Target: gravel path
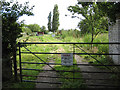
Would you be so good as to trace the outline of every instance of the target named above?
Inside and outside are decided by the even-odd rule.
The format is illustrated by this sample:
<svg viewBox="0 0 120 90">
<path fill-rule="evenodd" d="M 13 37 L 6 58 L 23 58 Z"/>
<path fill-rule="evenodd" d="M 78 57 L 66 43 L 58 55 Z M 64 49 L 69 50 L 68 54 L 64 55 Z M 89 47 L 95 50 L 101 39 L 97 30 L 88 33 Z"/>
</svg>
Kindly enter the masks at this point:
<svg viewBox="0 0 120 90">
<path fill-rule="evenodd" d="M 99 84 L 104 85 L 102 84 L 111 85 L 115 85 L 114 81 L 104 80 L 88 80 L 86 79 L 85 82 L 87 86 L 88 84 L 88 88 L 114 88 L 111 86 L 89 86 L 90 84 L 95 85 Z M 87 78 L 96 79 L 110 79 L 111 74 L 105 73 L 82 73 L 83 78 Z M 109 71 L 105 69 L 101 69 L 94 66 L 84 66 L 80 65 L 82 66 L 78 66 L 81 70 L 82 71 L 92 71 L 90 72 L 94 71 L 98 72 Z M 88 62 L 84 62 L 83 59 L 84 58 L 79 57 L 81 56 L 75 55 L 75 58 L 78 64 L 88 64 Z"/>
<path fill-rule="evenodd" d="M 58 88 L 58 84 L 54 84 L 44 83 L 36 83 L 36 88 Z M 58 79 L 56 78 L 50 78 L 42 77 L 38 77 L 37 80 L 37 81 L 46 82 L 58 82 Z M 56 77 L 57 75 L 55 71 L 44 71 L 46 72 L 41 72 L 38 76 L 47 76 Z M 46 65 L 42 68 L 45 70 L 51 70 L 51 68 L 47 65 Z M 49 63 L 53 63 L 55 62 L 51 60 Z M 49 65 L 53 67 L 55 65 Z"/>
</svg>

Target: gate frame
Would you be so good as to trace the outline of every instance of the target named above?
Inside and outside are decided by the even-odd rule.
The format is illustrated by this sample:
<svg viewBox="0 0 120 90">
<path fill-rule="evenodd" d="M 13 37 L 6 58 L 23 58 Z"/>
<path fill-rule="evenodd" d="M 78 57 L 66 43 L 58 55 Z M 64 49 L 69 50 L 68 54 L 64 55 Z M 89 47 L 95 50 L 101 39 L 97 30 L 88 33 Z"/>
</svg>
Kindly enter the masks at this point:
<svg viewBox="0 0 120 90">
<path fill-rule="evenodd" d="M 61 43 L 55 42 L 18 42 L 19 50 L 19 60 L 20 64 L 19 62 L 20 70 L 20 81 L 23 82 L 22 77 L 23 76 L 32 76 L 30 75 L 22 75 L 22 70 L 36 70 L 38 69 L 22 69 L 21 63 L 34 64 L 45 64 L 49 66 L 50 68 L 51 66 L 49 65 L 60 65 L 62 64 L 52 63 L 45 63 L 47 62 L 41 63 L 35 63 L 25 62 L 21 62 L 21 53 L 31 53 L 37 56 L 36 54 L 63 54 L 61 53 L 45 53 L 41 52 L 43 53 L 37 52 L 32 52 L 29 50 L 31 52 L 21 52 L 21 47 L 22 47 L 21 45 L 25 46 L 23 45 L 28 44 L 72 44 L 73 46 L 73 57 L 74 59 L 74 55 L 78 54 L 79 56 L 79 54 L 82 55 L 88 55 L 92 57 L 94 59 L 100 63 L 101 63 L 100 65 L 96 64 L 91 65 L 94 66 L 104 66 L 108 69 L 110 70 L 111 69 L 107 66 L 120 66 L 120 65 L 105 65 L 99 61 L 95 58 L 90 55 L 120 55 L 119 53 L 103 53 L 105 54 L 99 53 L 87 53 L 81 48 L 75 44 L 120 44 L 119 42 L 113 42 L 109 43 L 111 42 L 107 43 L 108 42 L 104 43 L 77 43 L 73 42 L 69 43 L 59 42 Z M 115 71 L 107 72 L 94 72 L 82 71 L 66 71 L 62 70 L 64 71 L 60 70 L 62 71 L 58 70 L 60 71 L 53 69 L 55 68 L 51 68 L 54 70 L 49 70 L 50 71 L 63 72 L 73 72 L 73 78 L 71 78 L 63 77 L 66 79 L 73 79 L 74 82 L 74 79 L 91 79 L 89 78 L 74 78 L 74 74 L 75 72 L 88 73 L 113 73 L 117 74 L 119 73 L 120 75 L 120 72 L 113 72 Z M 24 82 L 29 82 L 44 83 L 57 84 L 61 84 L 61 82 L 57 83 L 47 82 L 42 82 L 34 81 L 24 80 Z M 85 52 L 85 53 L 75 53 L 75 46 L 79 48 L 81 50 Z M 92 64 L 72 64 L 75 65 L 79 65 L 88 66 Z M 64 78 L 62 77 L 49 77 L 52 78 Z M 48 71 L 48 70 L 37 70 L 39 71 Z M 39 59 L 42 61 L 42 60 L 40 57 Z M 73 65 L 73 70 L 74 70 L 74 66 Z M 34 76 L 32 77 L 36 77 L 38 76 Z M 98 85 L 96 86 L 100 86 L 102 85 Z M 89 85 L 92 86 L 94 85 Z M 100 78 L 99 80 L 101 80 Z M 104 78 L 103 80 L 105 80 Z M 107 86 L 109 86 L 108 84 Z M 104 87 L 104 84 L 103 85 Z"/>
</svg>

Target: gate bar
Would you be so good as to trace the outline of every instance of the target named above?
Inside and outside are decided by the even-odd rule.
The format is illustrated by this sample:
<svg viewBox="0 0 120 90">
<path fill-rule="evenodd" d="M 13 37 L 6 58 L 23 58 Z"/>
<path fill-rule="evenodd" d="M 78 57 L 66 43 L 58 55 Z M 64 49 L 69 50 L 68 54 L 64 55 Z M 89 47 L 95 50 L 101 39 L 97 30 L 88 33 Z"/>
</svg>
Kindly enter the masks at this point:
<svg viewBox="0 0 120 90">
<path fill-rule="evenodd" d="M 120 73 L 120 72 L 107 72 L 103 71 L 101 72 L 91 71 L 93 72 L 85 71 L 75 71 L 77 70 L 73 71 L 63 70 L 56 70 L 56 72 L 75 72 L 88 73 Z M 36 69 L 32 69 L 22 68 L 22 70 L 30 70 L 43 71 L 55 71 L 53 70 L 46 70 Z"/>
<path fill-rule="evenodd" d="M 23 82 L 32 82 L 39 83 L 43 83 L 56 84 L 62 84 L 62 82 L 43 82 L 31 80 L 23 80 Z"/>
<path fill-rule="evenodd" d="M 114 81 L 114 79 L 108 79 L 98 78 L 100 79 L 94 78 L 78 78 L 66 77 L 57 77 L 45 76 L 39 76 L 27 75 L 23 75 L 21 76 L 28 77 L 37 77 L 50 78 L 58 78 L 71 79 L 81 79 L 94 80 L 105 80 Z"/>
<path fill-rule="evenodd" d="M 103 53 L 105 54 L 101 53 L 72 53 L 75 54 L 88 55 L 88 54 L 93 55 L 120 55 L 120 53 L 113 53 L 115 54 L 111 53 Z M 44 52 L 33 52 L 31 53 L 38 54 L 64 54 L 62 53 L 56 53 Z M 26 54 L 32 54 L 29 52 L 20 52 Z M 69 54 L 71 53 L 67 53 L 65 54 Z"/>
<path fill-rule="evenodd" d="M 20 80 L 22 83 L 22 73 L 21 60 L 21 54 L 20 43 L 18 41 L 19 51 L 19 60 L 20 72 Z"/>
<path fill-rule="evenodd" d="M 103 84 L 89 84 L 83 83 L 83 85 L 92 86 L 109 86 L 106 88 L 111 87 L 113 87 L 120 88 L 120 86 L 116 85 Z"/>
<path fill-rule="evenodd" d="M 120 42 L 109 42 L 99 43 L 95 42 L 97 43 L 92 43 L 90 42 L 86 43 L 80 42 L 82 43 L 71 42 L 67 43 L 69 42 L 19 42 L 22 44 L 120 44 Z"/>
<path fill-rule="evenodd" d="M 108 64 L 110 65 L 97 64 L 72 64 L 74 65 L 87 66 L 120 66 L 120 65 L 116 65 Z M 42 63 L 30 62 L 22 62 L 20 63 L 27 64 L 45 64 L 47 63 Z M 46 64 L 53 65 L 61 65 L 61 63 L 48 63 Z"/>
</svg>

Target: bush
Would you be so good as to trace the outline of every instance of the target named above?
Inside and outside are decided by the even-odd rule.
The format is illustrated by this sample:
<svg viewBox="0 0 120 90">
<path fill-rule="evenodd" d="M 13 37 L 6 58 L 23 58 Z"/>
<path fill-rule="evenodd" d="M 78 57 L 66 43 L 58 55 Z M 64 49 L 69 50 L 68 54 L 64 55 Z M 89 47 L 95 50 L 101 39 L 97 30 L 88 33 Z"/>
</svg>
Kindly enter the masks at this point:
<svg viewBox="0 0 120 90">
<path fill-rule="evenodd" d="M 93 44 L 93 48 L 91 49 L 90 50 L 90 45 L 85 45 L 87 44 L 81 46 L 83 47 L 83 48 L 93 52 L 96 53 L 109 53 L 109 45 L 107 44 Z M 102 33 L 96 36 L 96 37 L 93 42 L 101 43 L 104 42 L 109 42 L 108 37 L 108 33 L 106 32 L 107 33 Z M 109 63 L 111 61 L 107 61 L 109 60 L 108 57 L 110 56 L 103 55 L 97 56 L 99 55 L 93 55 L 95 56 L 91 55 L 99 61 L 105 64 Z M 86 42 L 90 42 L 91 40 L 91 34 L 87 34 L 83 37 L 83 41 Z M 89 60 L 89 62 L 98 63 L 97 61 L 89 56 L 87 57 Z"/>
<path fill-rule="evenodd" d="M 103 45 L 98 45 L 98 53 L 109 53 L 109 45 L 105 45 L 101 44 Z"/>
<path fill-rule="evenodd" d="M 68 30 L 62 30 L 62 37 L 61 35 L 62 39 L 69 37 L 74 38 L 72 37 L 76 38 L 80 38 L 81 34 L 80 31 L 76 30 L 77 29 L 73 30 L 72 29 Z"/>
</svg>

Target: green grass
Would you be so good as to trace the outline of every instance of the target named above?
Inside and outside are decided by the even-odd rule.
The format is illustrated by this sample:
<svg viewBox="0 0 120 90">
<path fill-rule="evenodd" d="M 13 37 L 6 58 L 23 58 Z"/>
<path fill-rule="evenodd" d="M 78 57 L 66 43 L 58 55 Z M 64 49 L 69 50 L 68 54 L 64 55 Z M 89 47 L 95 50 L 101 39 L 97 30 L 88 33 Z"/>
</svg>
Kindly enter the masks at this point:
<svg viewBox="0 0 120 90">
<path fill-rule="evenodd" d="M 77 33 L 75 37 L 75 33 L 72 32 L 74 31 L 70 31 L 69 34 L 67 31 L 63 31 L 65 32 L 61 35 L 63 36 L 59 36 L 55 38 L 54 39 L 51 35 L 37 36 L 30 36 L 27 42 L 90 42 L 90 35 L 85 35 L 83 38 L 81 35 L 77 35 L 81 33 Z M 73 45 L 67 45 L 63 44 L 58 45 L 54 44 L 46 44 L 48 45 L 42 44 L 36 44 L 32 45 L 27 45 L 26 48 L 27 48 L 31 51 L 38 52 L 55 52 L 68 53 L 72 53 L 73 51 Z M 74 83 L 72 79 L 70 80 L 64 79 L 60 79 L 64 84 L 60 87 L 63 88 L 80 88 L 84 87 L 85 88 L 87 86 L 82 85 L 83 81 L 82 79 L 80 80 L 74 80 Z M 25 62 L 43 62 L 41 61 L 33 55 L 31 54 L 22 54 L 22 61 Z M 43 55 L 36 55 L 38 56 L 45 61 L 48 62 L 50 58 L 55 58 L 55 62 L 57 63 L 61 63 L 61 56 L 59 55 L 45 55 L 41 54 Z M 28 87 L 33 88 L 35 87 L 35 83 L 28 83 L 30 82 L 24 83 L 26 82 L 20 82 L 22 83 L 17 83 L 11 86 L 14 88 L 22 88 Z M 99 35 L 98 35 L 94 41 L 95 42 L 108 42 L 108 38 L 107 33 Z M 100 53 L 104 53 L 108 52 L 108 46 L 100 45 L 94 45 L 92 46 L 97 48 L 97 51 L 93 50 L 94 51 Z M 81 70 L 77 67 L 75 65 L 73 69 L 73 66 L 68 66 L 70 67 L 64 66 L 59 65 L 54 67 L 56 68 L 54 69 L 61 70 Z M 26 68 L 39 69 L 43 69 L 41 68 L 45 65 L 28 64 L 22 64 L 22 67 Z M 23 70 L 23 74 L 28 75 L 37 75 L 40 73 L 37 71 L 31 71 Z M 88 55 L 83 55 L 82 57 L 86 59 L 86 61 L 90 62 L 91 60 L 94 64 L 98 63 Z M 104 61 L 106 60 L 106 57 L 102 56 L 93 56 L 95 57 L 100 61 L 104 63 L 108 64 L 108 61 Z M 90 47 L 90 45 L 77 45 L 81 47 L 86 51 L 89 52 L 91 52 Z M 73 73 L 63 72 L 65 73 L 60 73 L 64 76 L 71 77 L 73 76 Z M 37 78 L 33 77 L 23 77 L 23 79 L 28 80 L 34 80 Z M 25 41 L 27 37 L 23 37 L 19 39 L 18 38 L 18 42 L 23 42 L 24 39 Z M 75 73 L 74 76 L 77 77 L 82 77 L 81 73 Z M 76 48 L 76 54 L 77 52 L 79 53 L 84 52 Z M 22 46 L 21 51 L 29 52 L 23 47 Z M 17 55 L 17 59 L 18 69 L 19 67 L 19 58 Z M 75 61 L 74 59 L 74 63 L 76 63 Z M 60 37 L 62 38 L 57 38 Z"/>
<path fill-rule="evenodd" d="M 28 49 L 33 52 L 52 52 L 61 53 L 59 52 L 64 53 L 72 53 L 73 51 L 73 45 L 65 45 L 59 44 L 61 45 L 57 44 L 59 45 L 53 44 L 32 44 L 34 45 L 30 45 L 24 46 Z M 30 36 L 28 40 L 26 41 L 29 42 L 63 42 L 65 41 L 63 40 L 59 40 L 61 39 L 54 38 L 50 35 L 46 35 L 42 36 Z M 71 88 L 80 87 L 84 86 L 82 84 L 83 80 L 74 80 L 74 82 L 75 83 L 70 83 L 72 80 L 73 82 L 73 80 L 60 79 L 60 81 L 62 80 L 63 84 L 64 83 L 61 87 L 62 88 L 68 88 L 73 87 Z M 24 62 L 40 62 L 38 63 L 43 62 L 38 59 L 38 58 L 31 54 L 22 54 L 21 61 Z M 61 63 L 61 56 L 59 55 L 48 55 L 42 54 L 40 55 L 36 55 L 38 56 L 43 60 L 46 62 L 49 62 L 49 59 L 54 58 L 55 58 L 55 62 L 57 63 Z M 21 88 L 26 86 L 26 88 L 30 86 L 30 88 L 34 88 L 35 87 L 35 83 L 31 83 L 27 82 L 28 83 L 22 82 L 21 83 L 17 83 L 11 86 L 14 88 Z M 28 64 L 22 64 L 22 68 L 35 69 L 43 69 L 41 68 L 45 65 Z M 37 75 L 41 72 L 37 71 L 32 71 L 26 70 L 22 70 L 22 74 L 27 75 Z M 55 69 L 68 70 L 73 70 L 73 66 L 69 67 L 63 66 L 56 66 Z M 36 80 L 36 77 L 23 77 L 23 80 Z M 70 73 L 65 73 L 67 72 L 61 74 L 64 76 L 67 76 L 68 77 L 74 74 Z M 19 42 L 24 42 L 22 41 L 26 39 L 26 37 L 22 37 L 22 38 L 17 41 Z M 80 73 L 75 73 L 75 77 L 82 77 Z M 21 49 L 22 52 L 30 52 L 28 51 L 27 51 L 23 46 Z M 19 58 L 17 55 L 17 59 L 18 69 L 19 67 Z M 74 40 L 72 41 L 73 43 L 76 39 L 69 38 L 69 40 Z M 75 70 L 80 69 L 75 66 L 74 68 Z M 68 39 L 64 40 L 67 42 L 68 42 Z M 66 83 L 68 83 L 67 85 L 66 87 Z M 25 85 L 28 84 L 28 86 Z M 79 42 L 79 39 L 78 40 Z"/>
<path fill-rule="evenodd" d="M 88 87 L 82 84 L 84 81 L 83 79 L 73 79 L 75 80 L 71 79 L 67 79 L 61 78 L 58 80 L 63 83 L 60 87 L 61 88 L 86 88 Z M 58 75 L 60 75 L 62 77 L 75 78 L 82 78 L 82 76 L 80 72 L 73 72 L 75 73 L 71 72 L 59 72 Z M 56 65 L 55 68 L 57 70 L 61 70 L 72 71 L 76 70 L 77 71 L 81 71 L 79 70 L 81 69 L 76 66 L 68 66 Z M 61 63 L 60 57 L 59 59 L 57 59 L 56 63 Z M 75 58 L 73 61 L 74 65 L 76 62 Z"/>
<path fill-rule="evenodd" d="M 42 45 L 44 44 L 32 44 L 34 45 L 29 45 L 25 46 L 26 48 L 33 52 L 57 52 L 57 50 L 59 47 L 59 45 L 53 45 L 49 44 L 45 45 L 46 44 Z M 45 35 L 43 36 L 30 36 L 27 41 L 28 42 L 63 42 L 60 40 L 58 40 L 54 38 L 50 35 Z M 41 63 L 39 62 L 43 63 L 42 61 L 33 55 L 31 54 L 24 54 L 22 53 L 21 57 L 21 61 L 24 62 L 37 62 Z M 31 88 L 35 88 L 35 83 L 25 82 L 21 82 L 19 83 L 15 83 L 9 88 L 26 88 L 30 87 Z M 22 68 L 33 69 L 43 69 L 41 68 L 45 65 L 41 64 L 43 65 L 37 64 L 22 64 Z M 39 71 L 23 70 L 22 69 L 22 74 L 25 75 L 35 75 L 35 76 L 39 74 L 40 73 Z M 46 62 L 49 62 L 50 59 L 54 57 L 55 56 L 42 54 L 41 55 L 37 55 L 37 56 Z M 36 80 L 36 77 L 23 77 L 23 80 Z M 23 42 L 23 40 L 25 41 L 27 37 L 20 37 L 22 38 L 18 39 L 18 42 Z M 21 49 L 22 52 L 30 52 L 28 51 L 27 51 L 23 46 Z M 17 56 L 17 64 L 19 70 L 19 56 Z"/>
</svg>

